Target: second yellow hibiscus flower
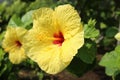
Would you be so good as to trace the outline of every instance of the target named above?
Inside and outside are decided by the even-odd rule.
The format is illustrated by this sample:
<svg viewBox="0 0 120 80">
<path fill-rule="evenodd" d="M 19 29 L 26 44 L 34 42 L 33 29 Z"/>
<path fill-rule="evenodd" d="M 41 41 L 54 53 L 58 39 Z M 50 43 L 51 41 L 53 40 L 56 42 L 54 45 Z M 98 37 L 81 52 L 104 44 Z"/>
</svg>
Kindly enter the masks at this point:
<svg viewBox="0 0 120 80">
<path fill-rule="evenodd" d="M 25 34 L 27 31 L 26 29 L 19 27 L 13 27 L 9 26 L 8 28 L 7 26 L 7 32 L 6 30 L 5 36 L 2 43 L 2 47 L 4 48 L 5 52 L 8 52 L 9 54 L 9 60 L 14 64 L 19 64 L 20 63 L 27 58 L 26 53 L 25 55 L 25 51 L 23 47 L 23 39 L 25 38 L 23 38 Z"/>
</svg>

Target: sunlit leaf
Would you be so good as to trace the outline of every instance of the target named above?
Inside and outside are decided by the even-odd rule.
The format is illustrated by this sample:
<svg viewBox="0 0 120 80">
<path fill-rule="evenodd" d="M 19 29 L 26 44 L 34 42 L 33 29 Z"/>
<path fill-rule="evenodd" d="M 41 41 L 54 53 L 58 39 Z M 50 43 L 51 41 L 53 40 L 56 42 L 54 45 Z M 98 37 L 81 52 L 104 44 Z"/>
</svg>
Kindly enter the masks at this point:
<svg viewBox="0 0 120 80">
<path fill-rule="evenodd" d="M 21 20 L 24 25 L 22 25 L 26 28 L 31 25 L 30 24 L 32 24 L 32 15 L 34 11 L 35 10 L 32 10 L 28 12 L 24 15 L 23 16 L 21 19 Z M 31 26 L 31 27 L 32 27 L 33 26 Z"/>
<path fill-rule="evenodd" d="M 119 71 L 120 70 L 120 53 L 118 53 L 118 51 L 111 51 L 111 52 L 107 53 L 102 58 L 99 64 L 99 65 L 104 66 L 106 68 L 106 73 L 107 75 L 112 76 L 112 75 L 115 75 L 117 71 Z M 117 47 L 116 50 L 119 48 Z M 120 48 L 120 47 L 119 47 Z M 110 70 L 110 71 L 109 71 Z"/>
<path fill-rule="evenodd" d="M 19 17 L 15 15 L 13 15 L 10 20 L 8 24 L 8 26 L 19 27 L 17 26 L 22 26 L 23 24 L 21 21 L 20 17 Z"/>
<path fill-rule="evenodd" d="M 105 23 L 101 22 L 100 24 L 100 28 L 103 29 L 107 28 L 107 25 Z"/>
<path fill-rule="evenodd" d="M 94 38 L 98 36 L 99 34 L 99 29 L 98 31 L 95 27 L 96 21 L 91 19 L 88 21 L 88 24 L 85 24 L 84 27 L 85 34 L 85 38 Z"/>
<path fill-rule="evenodd" d="M 115 75 L 116 71 L 118 71 L 118 69 L 116 68 L 111 68 L 107 67 L 105 71 L 106 74 L 110 76 Z"/>
<path fill-rule="evenodd" d="M 102 58 L 99 64 L 102 66 L 111 67 L 117 67 L 118 63 L 117 65 L 117 58 L 118 54 L 114 51 L 113 51 L 109 53 L 106 53 Z"/>
<path fill-rule="evenodd" d="M 116 45 L 115 51 L 120 54 L 120 45 L 118 45 L 117 47 Z"/>
</svg>

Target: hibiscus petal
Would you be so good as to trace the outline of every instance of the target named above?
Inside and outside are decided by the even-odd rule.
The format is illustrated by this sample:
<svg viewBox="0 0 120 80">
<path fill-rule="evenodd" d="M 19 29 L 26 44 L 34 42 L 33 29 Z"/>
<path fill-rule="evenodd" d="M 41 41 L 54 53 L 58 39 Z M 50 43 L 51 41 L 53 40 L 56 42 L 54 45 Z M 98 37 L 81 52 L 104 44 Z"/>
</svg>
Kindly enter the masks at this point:
<svg viewBox="0 0 120 80">
<path fill-rule="evenodd" d="M 10 50 L 9 57 L 10 61 L 14 64 L 19 64 L 20 63 L 27 58 L 24 52 L 24 49 L 22 48 L 18 49 L 20 48 L 16 49 L 15 49 L 11 51 Z"/>
<path fill-rule="evenodd" d="M 78 13 L 77 12 L 74 8 L 75 7 L 70 6 L 72 5 L 66 4 L 68 5 L 62 5 L 55 8 L 55 14 L 57 22 L 58 26 L 59 24 L 60 29 L 64 35 L 65 40 L 66 39 L 69 38 L 73 36 L 77 33 L 80 28 L 81 32 L 83 29 L 82 29 L 80 20 L 81 20 Z"/>
<path fill-rule="evenodd" d="M 42 29 L 44 28 L 45 29 L 49 31 L 54 31 L 53 28 L 52 15 L 53 17 L 53 10 L 49 8 L 41 8 L 39 9 L 35 11 L 34 10 L 33 19 L 33 28 Z"/>
<path fill-rule="evenodd" d="M 78 49 L 83 46 L 84 42 L 84 31 L 81 32 L 80 30 L 77 34 L 76 32 L 76 35 L 69 39 L 64 42 L 62 46 L 62 50 L 61 55 L 63 63 L 64 62 L 69 62 L 70 63 L 73 58 L 77 53 Z"/>
</svg>

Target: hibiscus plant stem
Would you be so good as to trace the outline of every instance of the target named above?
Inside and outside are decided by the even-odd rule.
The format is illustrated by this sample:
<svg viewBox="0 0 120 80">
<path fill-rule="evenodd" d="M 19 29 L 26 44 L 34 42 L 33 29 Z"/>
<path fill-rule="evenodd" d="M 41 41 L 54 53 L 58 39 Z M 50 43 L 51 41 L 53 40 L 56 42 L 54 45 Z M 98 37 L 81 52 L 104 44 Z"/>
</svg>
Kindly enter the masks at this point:
<svg viewBox="0 0 120 80">
<path fill-rule="evenodd" d="M 115 80 L 114 74 L 112 77 L 112 80 Z"/>
</svg>

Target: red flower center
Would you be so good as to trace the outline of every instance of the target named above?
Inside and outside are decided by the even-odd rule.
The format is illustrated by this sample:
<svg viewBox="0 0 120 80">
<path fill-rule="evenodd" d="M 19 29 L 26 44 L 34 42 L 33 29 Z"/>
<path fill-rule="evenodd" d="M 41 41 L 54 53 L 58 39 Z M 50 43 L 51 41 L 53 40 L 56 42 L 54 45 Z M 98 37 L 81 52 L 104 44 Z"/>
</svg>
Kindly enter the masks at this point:
<svg viewBox="0 0 120 80">
<path fill-rule="evenodd" d="M 63 32 L 58 32 L 60 33 L 55 34 L 57 33 L 54 34 L 55 41 L 54 39 L 53 44 L 58 44 L 60 47 L 64 41 L 64 37 L 62 33 Z"/>
<path fill-rule="evenodd" d="M 20 41 L 17 41 L 15 42 L 18 47 L 21 47 L 22 45 Z"/>
</svg>

